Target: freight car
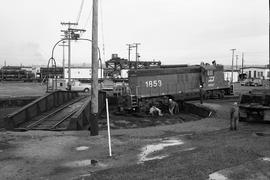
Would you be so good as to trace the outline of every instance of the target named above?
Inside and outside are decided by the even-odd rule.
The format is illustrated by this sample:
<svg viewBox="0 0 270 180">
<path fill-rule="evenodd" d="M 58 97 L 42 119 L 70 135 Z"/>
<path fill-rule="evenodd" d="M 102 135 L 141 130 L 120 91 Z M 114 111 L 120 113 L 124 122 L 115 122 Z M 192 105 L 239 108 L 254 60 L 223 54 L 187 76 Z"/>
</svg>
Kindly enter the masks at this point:
<svg viewBox="0 0 270 180">
<path fill-rule="evenodd" d="M 0 70 L 0 79 L 6 81 L 33 81 L 34 77 L 35 78 L 33 73 L 30 71 L 25 70 L 15 67 L 6 67 L 1 69 Z"/>
<path fill-rule="evenodd" d="M 223 66 L 215 64 L 211 65 L 207 64 L 206 65 L 201 65 L 187 66 L 172 68 L 163 68 L 147 69 L 129 70 L 129 89 L 119 102 L 121 107 L 128 110 L 135 109 L 145 109 L 149 108 L 150 104 L 158 104 L 158 106 L 167 102 L 169 98 L 171 98 L 177 101 L 183 101 L 201 98 L 207 99 L 212 97 L 223 98 L 225 94 L 231 94 L 231 87 L 225 82 L 224 77 L 223 70 Z"/>
</svg>

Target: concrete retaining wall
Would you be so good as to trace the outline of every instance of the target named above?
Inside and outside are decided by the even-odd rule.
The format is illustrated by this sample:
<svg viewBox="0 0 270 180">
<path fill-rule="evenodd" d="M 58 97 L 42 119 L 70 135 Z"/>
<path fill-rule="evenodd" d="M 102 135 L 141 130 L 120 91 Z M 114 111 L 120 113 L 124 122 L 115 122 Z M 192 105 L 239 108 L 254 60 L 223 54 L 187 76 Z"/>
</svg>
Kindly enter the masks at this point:
<svg viewBox="0 0 270 180">
<path fill-rule="evenodd" d="M 41 113 L 48 111 L 65 103 L 76 97 L 78 97 L 78 92 L 60 91 L 56 91 L 39 98 L 35 100 L 34 101 L 9 115 L 5 118 L 5 128 L 8 130 L 12 130 L 17 127 L 22 123 L 29 121 L 34 117 L 40 114 Z"/>
<path fill-rule="evenodd" d="M 202 117 L 208 117 L 211 111 L 212 110 L 204 106 L 200 105 L 196 105 L 188 102 L 185 102 L 183 103 L 184 111 L 190 113 L 195 114 Z"/>
<path fill-rule="evenodd" d="M 67 128 L 69 130 L 79 130 L 88 129 L 90 124 L 91 118 L 91 97 L 88 97 L 87 101 L 84 104 L 71 118 L 71 119 Z M 99 105 L 98 110 L 99 110 L 99 114 L 103 113 L 101 112 L 105 109 L 105 105 L 106 93 L 107 92 L 99 91 L 99 95 L 98 100 Z"/>
<path fill-rule="evenodd" d="M 17 107 L 21 107 L 26 105 L 38 98 L 40 97 L 38 96 L 29 97 L 25 96 L 27 97 L 4 97 L 0 98 L 0 108 L 6 108 Z"/>
</svg>

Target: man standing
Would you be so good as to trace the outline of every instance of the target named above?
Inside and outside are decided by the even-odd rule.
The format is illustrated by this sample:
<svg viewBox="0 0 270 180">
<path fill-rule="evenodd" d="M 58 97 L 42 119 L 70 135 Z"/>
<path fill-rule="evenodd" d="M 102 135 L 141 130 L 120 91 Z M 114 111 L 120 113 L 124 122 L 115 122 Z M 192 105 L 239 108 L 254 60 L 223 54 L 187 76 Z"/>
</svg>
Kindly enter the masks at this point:
<svg viewBox="0 0 270 180">
<path fill-rule="evenodd" d="M 177 103 L 171 99 L 169 99 L 169 111 L 172 116 L 175 112 L 175 114 L 179 113 L 179 107 Z"/>
<path fill-rule="evenodd" d="M 237 102 L 234 102 L 232 109 L 231 107 L 230 116 L 230 130 L 236 130 L 238 129 L 239 121 L 239 108 Z"/>
</svg>

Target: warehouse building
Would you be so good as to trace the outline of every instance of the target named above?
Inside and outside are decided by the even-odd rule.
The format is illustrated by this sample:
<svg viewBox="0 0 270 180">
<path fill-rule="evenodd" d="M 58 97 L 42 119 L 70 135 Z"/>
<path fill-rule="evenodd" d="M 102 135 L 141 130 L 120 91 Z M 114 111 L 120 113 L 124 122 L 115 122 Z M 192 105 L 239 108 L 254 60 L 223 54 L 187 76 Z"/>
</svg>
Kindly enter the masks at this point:
<svg viewBox="0 0 270 180">
<path fill-rule="evenodd" d="M 248 67 L 244 67 L 243 69 L 243 73 L 247 75 L 247 78 L 252 79 L 252 78 L 255 79 L 269 79 L 269 68 L 266 66 L 258 67 L 254 66 L 250 66 Z M 242 69 L 241 67 L 241 71 L 242 73 Z"/>
<path fill-rule="evenodd" d="M 91 67 L 82 67 L 76 66 L 78 67 L 72 67 L 70 68 L 71 72 L 71 79 L 84 80 L 88 80 L 92 78 L 92 71 Z M 98 71 L 98 77 L 99 79 L 103 79 L 103 69 L 99 68 Z M 64 77 L 67 78 L 68 78 L 68 67 L 65 67 L 64 73 Z"/>
</svg>

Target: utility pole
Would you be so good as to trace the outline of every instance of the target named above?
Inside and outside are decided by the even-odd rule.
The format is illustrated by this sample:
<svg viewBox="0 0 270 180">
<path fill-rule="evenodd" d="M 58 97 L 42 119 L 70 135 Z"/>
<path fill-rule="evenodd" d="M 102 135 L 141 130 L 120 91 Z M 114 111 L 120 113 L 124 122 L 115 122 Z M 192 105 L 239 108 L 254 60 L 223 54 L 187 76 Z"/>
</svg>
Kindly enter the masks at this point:
<svg viewBox="0 0 270 180">
<path fill-rule="evenodd" d="M 236 71 L 238 71 L 238 55 L 236 55 Z"/>
<path fill-rule="evenodd" d="M 69 46 L 64 44 L 67 42 L 66 41 L 62 41 L 62 46 L 60 43 L 60 45 L 58 45 L 63 47 L 63 59 L 62 63 L 63 71 L 63 77 L 65 80 L 65 47 Z"/>
<path fill-rule="evenodd" d="M 68 35 L 68 90 L 71 90 L 71 67 L 70 69 L 71 65 L 71 32 L 70 30 L 66 31 L 68 32 L 67 37 Z M 70 29 L 72 25 L 78 25 L 78 23 L 73 23 L 69 22 L 65 23 L 67 22 L 62 22 L 61 25 L 67 25 L 68 27 L 68 29 Z"/>
<path fill-rule="evenodd" d="M 269 72 L 268 71 L 267 75 L 269 79 L 269 88 L 270 86 L 270 50 L 269 53 L 269 58 L 268 56 L 269 60 L 268 64 L 269 62 L 268 66 L 269 70 L 268 68 Z M 269 34 L 269 42 L 270 40 L 270 2 L 269 4 L 269 14 L 268 12 L 269 16 L 269 32 L 268 30 Z M 269 73 L 269 77 L 268 75 Z"/>
<path fill-rule="evenodd" d="M 3 76 L 5 75 L 6 77 L 5 69 L 6 71 L 6 59 L 4 62 L 4 67 L 5 67 L 3 71 L 4 71 L 4 75 Z M 4 80 L 4 77 L 3 78 Z"/>
<path fill-rule="evenodd" d="M 140 45 L 140 43 L 134 43 L 134 45 L 136 49 L 136 56 L 135 60 L 136 58 L 135 69 L 139 68 L 138 67 L 138 45 Z"/>
<path fill-rule="evenodd" d="M 127 44 L 128 48 L 128 60 L 130 63 L 130 52 L 134 46 L 131 44 Z"/>
<path fill-rule="evenodd" d="M 244 53 L 242 51 L 242 72 L 241 73 L 243 77 L 243 73 L 244 63 Z"/>
<path fill-rule="evenodd" d="M 91 113 L 90 130 L 91 136 L 95 136 L 98 135 L 98 121 L 97 117 L 98 113 L 98 0 L 93 0 L 92 20 L 92 77 L 91 96 Z"/>
<path fill-rule="evenodd" d="M 234 63 L 234 53 L 236 49 L 231 49 L 232 53 L 232 64 L 231 77 L 231 85 L 233 82 L 233 77 Z"/>
</svg>

